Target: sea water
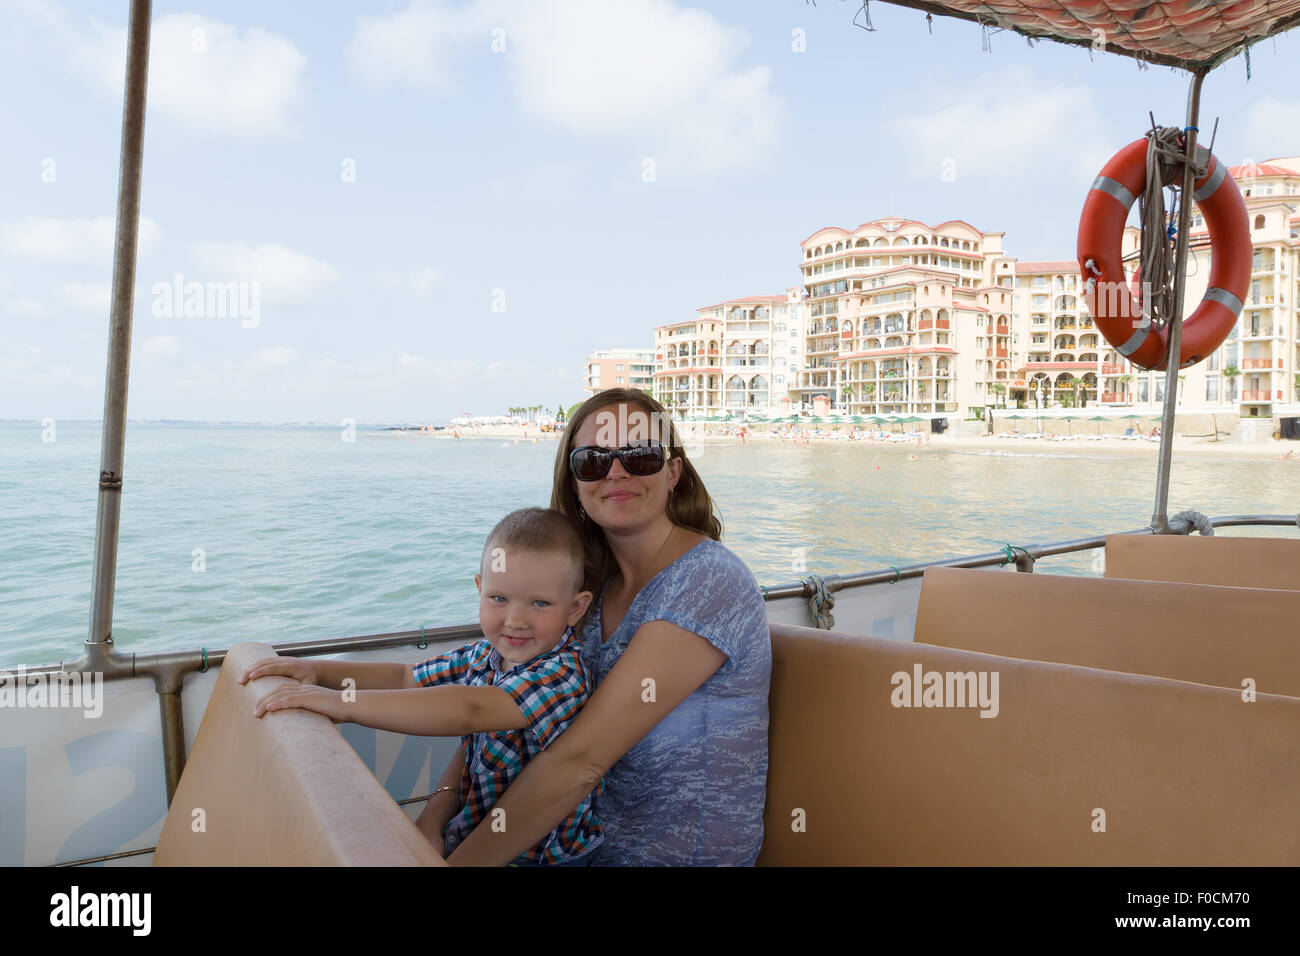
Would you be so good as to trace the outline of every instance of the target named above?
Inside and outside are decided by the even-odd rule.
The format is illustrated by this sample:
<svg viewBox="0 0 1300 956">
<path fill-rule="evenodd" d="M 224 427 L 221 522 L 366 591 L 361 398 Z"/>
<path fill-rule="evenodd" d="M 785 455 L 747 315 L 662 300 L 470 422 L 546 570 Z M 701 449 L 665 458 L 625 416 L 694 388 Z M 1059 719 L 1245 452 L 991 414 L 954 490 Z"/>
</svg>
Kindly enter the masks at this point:
<svg viewBox="0 0 1300 956">
<path fill-rule="evenodd" d="M 369 428 L 131 423 L 127 433 L 113 634 L 123 652 L 226 647 L 242 641 L 285 642 L 473 622 L 478 612 L 473 580 L 485 534 L 512 508 L 548 504 L 557 443 L 447 438 Z M 819 444 L 808 447 L 752 440 L 746 444 L 703 444 L 695 463 L 721 512 L 727 543 L 767 585 L 791 582 L 812 573 L 846 573 L 1138 528 L 1148 524 L 1153 503 L 1155 456 L 1127 457 L 1071 445 L 1069 457 L 1034 453 L 1003 455 L 908 445 Z M 54 434 L 37 422 L 0 422 L 0 666 L 50 663 L 79 657 L 88 630 L 100 444 L 98 424 L 58 422 Z M 1213 514 L 1295 512 L 1300 464 L 1228 459 L 1175 461 L 1169 512 L 1191 507 Z M 1095 574 L 1095 553 L 1042 560 L 1040 571 Z"/>
</svg>

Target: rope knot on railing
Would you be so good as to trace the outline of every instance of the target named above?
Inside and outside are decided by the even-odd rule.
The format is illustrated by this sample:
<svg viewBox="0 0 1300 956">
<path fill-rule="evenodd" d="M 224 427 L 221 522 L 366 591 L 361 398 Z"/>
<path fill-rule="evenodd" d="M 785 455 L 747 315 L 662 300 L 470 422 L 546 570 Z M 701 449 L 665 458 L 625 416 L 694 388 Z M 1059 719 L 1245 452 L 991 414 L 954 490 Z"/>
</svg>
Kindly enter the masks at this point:
<svg viewBox="0 0 1300 956">
<path fill-rule="evenodd" d="M 835 598 L 823 575 L 813 574 L 804 580 L 805 587 L 810 590 L 809 599 L 809 610 L 818 628 L 829 630 L 833 628 L 835 623 L 834 617 L 831 611 L 835 603 Z"/>
<path fill-rule="evenodd" d="M 1212 520 L 1204 514 L 1198 511 L 1189 509 L 1174 515 L 1170 520 L 1170 527 L 1177 534 L 1190 534 L 1193 529 L 1203 536 L 1213 536 L 1214 532 Z M 1180 523 L 1186 528 L 1175 524 Z"/>
</svg>

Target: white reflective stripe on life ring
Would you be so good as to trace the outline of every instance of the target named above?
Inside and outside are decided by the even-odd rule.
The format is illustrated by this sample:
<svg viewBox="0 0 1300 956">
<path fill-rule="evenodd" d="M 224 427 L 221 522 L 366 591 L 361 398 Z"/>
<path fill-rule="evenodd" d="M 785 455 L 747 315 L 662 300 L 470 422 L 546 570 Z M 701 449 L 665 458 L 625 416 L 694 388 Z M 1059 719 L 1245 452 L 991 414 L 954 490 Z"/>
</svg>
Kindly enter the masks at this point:
<svg viewBox="0 0 1300 956">
<path fill-rule="evenodd" d="M 1098 176 L 1094 181 L 1091 188 L 1106 193 L 1121 202 L 1126 209 L 1131 207 L 1135 201 L 1133 194 L 1121 182 L 1106 176 Z"/>
<path fill-rule="evenodd" d="M 1201 188 L 1194 191 L 1193 195 L 1194 201 L 1201 202 L 1214 194 L 1226 177 L 1227 171 L 1223 163 L 1216 161 L 1216 167 L 1215 171 Z"/>
</svg>

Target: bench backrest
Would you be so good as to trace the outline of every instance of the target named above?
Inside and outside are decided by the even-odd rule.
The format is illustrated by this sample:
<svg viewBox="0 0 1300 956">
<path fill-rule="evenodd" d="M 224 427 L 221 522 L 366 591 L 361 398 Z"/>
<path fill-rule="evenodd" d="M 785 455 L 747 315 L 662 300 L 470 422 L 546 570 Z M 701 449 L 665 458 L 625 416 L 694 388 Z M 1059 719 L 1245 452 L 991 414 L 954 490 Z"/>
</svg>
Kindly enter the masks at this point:
<svg viewBox="0 0 1300 956">
<path fill-rule="evenodd" d="M 1043 662 L 1016 660 L 946 648 L 781 625 L 772 627 L 773 665 L 765 843 L 759 861 L 763 865 L 1300 865 L 1300 700 L 1263 694 L 1252 704 L 1228 689 Z M 977 708 L 893 706 L 899 674 L 913 675 L 918 664 L 923 672 L 998 673 L 998 716 L 982 719 Z"/>
<path fill-rule="evenodd" d="M 1210 537 L 1175 535 L 1109 535 L 1106 540 L 1106 577 L 1273 589 L 1300 589 L 1300 538 Z"/>
<path fill-rule="evenodd" d="M 259 719 L 252 716 L 256 701 L 289 678 L 267 677 L 239 685 L 236 679 L 248 665 L 275 653 L 267 644 L 243 644 L 233 647 L 226 656 L 163 827 L 153 865 L 219 866 L 446 865 L 327 717 L 301 710 L 277 712 Z M 194 832 L 196 809 L 203 809 L 204 832 Z"/>
<path fill-rule="evenodd" d="M 931 568 L 924 575 L 915 633 L 918 642 L 1019 658 L 1057 662 L 1241 689 L 1249 677 L 1259 691 L 1300 697 L 1300 592 L 969 569 Z"/>
</svg>

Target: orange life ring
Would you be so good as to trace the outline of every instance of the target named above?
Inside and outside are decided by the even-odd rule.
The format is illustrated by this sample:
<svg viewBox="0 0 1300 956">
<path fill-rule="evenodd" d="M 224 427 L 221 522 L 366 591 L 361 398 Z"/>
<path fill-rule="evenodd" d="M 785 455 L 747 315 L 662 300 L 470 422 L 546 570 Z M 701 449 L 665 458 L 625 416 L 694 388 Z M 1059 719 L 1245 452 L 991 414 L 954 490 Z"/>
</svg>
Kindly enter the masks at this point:
<svg viewBox="0 0 1300 956">
<path fill-rule="evenodd" d="M 1121 252 L 1123 232 L 1130 208 L 1146 186 L 1147 139 L 1143 138 L 1130 143 L 1111 158 L 1094 181 L 1083 206 L 1078 233 L 1077 252 L 1085 289 L 1085 297 L 1096 325 L 1108 342 L 1132 364 L 1148 370 L 1164 369 L 1168 349 L 1168 328 L 1156 330 L 1142 313 L 1141 299 L 1132 293 L 1124 278 Z M 1253 251 L 1247 211 L 1239 189 L 1226 167 L 1210 154 L 1206 175 L 1195 182 L 1193 196 L 1205 220 L 1213 247 L 1207 290 L 1199 306 L 1182 320 L 1180 367 L 1189 367 L 1206 358 L 1225 341 L 1240 315 L 1249 281 Z M 1201 158 L 1209 153 L 1202 147 L 1197 147 Z"/>
</svg>

